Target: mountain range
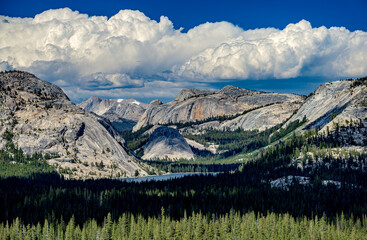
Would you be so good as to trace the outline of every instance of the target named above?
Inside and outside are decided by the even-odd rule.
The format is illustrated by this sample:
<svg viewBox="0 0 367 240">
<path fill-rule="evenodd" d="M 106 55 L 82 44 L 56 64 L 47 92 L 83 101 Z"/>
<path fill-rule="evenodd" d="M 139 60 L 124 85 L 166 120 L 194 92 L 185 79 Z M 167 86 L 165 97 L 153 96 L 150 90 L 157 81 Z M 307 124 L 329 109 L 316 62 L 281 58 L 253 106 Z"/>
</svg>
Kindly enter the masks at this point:
<svg viewBox="0 0 367 240">
<path fill-rule="evenodd" d="M 157 100 L 153 101 L 139 120 L 132 130 L 136 131 L 147 126 L 152 125 L 174 123 L 180 123 L 202 121 L 217 117 L 242 116 L 251 110 L 258 109 L 272 105 L 276 105 L 270 111 L 275 116 L 266 116 L 270 121 L 279 116 L 279 121 L 283 121 L 289 117 L 293 111 L 297 109 L 303 101 L 303 97 L 298 95 L 290 94 L 270 93 L 254 91 L 231 86 L 226 86 L 216 92 L 208 90 L 198 89 L 182 89 L 174 101 L 164 104 Z M 248 129 L 242 118 L 238 118 L 231 122 L 228 122 L 220 127 L 239 128 Z M 271 126 L 276 123 L 270 122 L 259 127 Z M 257 114 L 263 114 L 259 110 Z M 264 110 L 269 112 L 269 109 Z"/>
<path fill-rule="evenodd" d="M 77 105 L 87 111 L 95 113 L 108 119 L 113 125 L 117 130 L 123 130 L 130 129 L 135 126 L 138 121 L 145 111 L 148 105 L 134 99 L 103 99 L 96 96 L 92 96 L 87 100 Z"/>
<path fill-rule="evenodd" d="M 140 161 L 140 157 L 147 160 L 172 159 L 170 160 L 187 159 L 194 161 L 201 156 L 215 156 L 222 153 L 224 163 L 227 156 L 236 154 L 244 149 L 248 151 L 261 148 L 272 143 L 275 136 L 292 126 L 288 133 L 298 134 L 312 129 L 321 134 L 332 132 L 343 126 L 349 127 L 343 136 L 349 138 L 345 145 L 363 145 L 367 139 L 367 132 L 365 127 L 367 123 L 367 78 L 352 80 L 337 81 L 323 84 L 307 97 L 293 94 L 261 92 L 231 86 L 227 86 L 217 91 L 202 89 L 183 89 L 172 102 L 164 103 L 156 99 L 148 105 L 133 99 L 103 99 L 95 96 L 77 105 L 71 102 L 60 88 L 50 83 L 41 80 L 29 73 L 17 71 L 0 72 L 0 122 L 0 149 L 6 149 L 12 143 L 26 154 L 42 153 L 51 156 L 47 161 L 67 177 L 78 178 L 130 177 L 136 175 L 147 175 L 153 168 L 144 162 Z M 245 142 L 245 138 L 259 138 L 260 135 L 269 140 L 266 144 L 252 146 L 253 142 Z M 286 133 L 277 139 L 287 138 Z M 353 126 L 359 126 L 357 131 Z"/>
</svg>

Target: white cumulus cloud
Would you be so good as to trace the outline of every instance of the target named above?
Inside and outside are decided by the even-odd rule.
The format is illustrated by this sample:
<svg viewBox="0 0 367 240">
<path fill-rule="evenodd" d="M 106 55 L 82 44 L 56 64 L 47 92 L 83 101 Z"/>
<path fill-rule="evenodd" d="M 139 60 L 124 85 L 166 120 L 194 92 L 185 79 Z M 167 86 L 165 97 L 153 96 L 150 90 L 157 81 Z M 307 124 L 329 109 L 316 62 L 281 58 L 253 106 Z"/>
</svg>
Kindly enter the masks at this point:
<svg viewBox="0 0 367 240">
<path fill-rule="evenodd" d="M 313 28 L 310 23 L 304 20 L 294 24 L 290 24 L 284 29 L 267 28 L 251 30 L 244 30 L 227 22 L 205 23 L 184 32 L 180 29 L 174 28 L 173 24 L 168 18 L 163 16 L 156 22 L 138 11 L 122 10 L 110 18 L 102 16 L 90 16 L 65 8 L 46 11 L 31 18 L 14 18 L 0 15 L 0 70 L 16 68 L 33 72 L 42 79 L 56 83 L 66 91 L 72 99 L 78 101 L 92 95 L 99 95 L 122 98 L 146 95 L 148 97 L 170 97 L 175 95 L 181 87 L 209 87 L 208 83 L 228 79 L 251 79 L 284 78 L 303 76 L 350 77 L 367 75 L 367 33 L 360 31 L 351 32 L 342 27 L 324 28 L 326 27 Z"/>
<path fill-rule="evenodd" d="M 225 79 L 246 79 L 251 78 L 255 79 L 272 78 L 291 78 L 301 76 L 321 76 L 336 77 L 359 76 L 367 73 L 367 33 L 360 31 L 351 32 L 344 28 L 334 27 L 328 29 L 324 27 L 312 28 L 308 21 L 303 20 L 296 24 L 289 24 L 285 29 L 272 31 L 264 35 L 257 38 L 250 39 L 245 35 L 235 38 L 211 48 L 207 48 L 202 52 L 192 57 L 182 65 L 178 65 L 174 67 L 176 75 L 183 76 L 188 78 Z"/>
</svg>

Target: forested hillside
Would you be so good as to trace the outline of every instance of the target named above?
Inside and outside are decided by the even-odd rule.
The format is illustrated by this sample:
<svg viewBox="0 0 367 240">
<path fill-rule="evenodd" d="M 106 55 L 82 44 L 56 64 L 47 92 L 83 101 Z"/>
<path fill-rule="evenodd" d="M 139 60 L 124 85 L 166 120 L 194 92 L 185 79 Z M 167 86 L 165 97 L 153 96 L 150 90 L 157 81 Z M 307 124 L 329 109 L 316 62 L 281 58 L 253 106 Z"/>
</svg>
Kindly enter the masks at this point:
<svg viewBox="0 0 367 240">
<path fill-rule="evenodd" d="M 354 234 L 364 234 L 365 214 L 367 214 L 367 176 L 365 168 L 367 159 L 366 153 L 348 149 L 336 151 L 348 139 L 334 138 L 335 134 L 321 135 L 314 131 L 309 131 L 304 134 L 294 136 L 260 152 L 253 162 L 240 166 L 238 170 L 232 173 L 219 174 L 215 176 L 195 176 L 163 182 L 129 183 L 113 180 L 91 180 L 85 181 L 65 180 L 54 174 L 42 174 L 34 175 L 30 178 L 9 177 L 0 179 L 1 193 L 1 222 L 12 221 L 18 217 L 13 226 L 21 226 L 19 222 L 34 227 L 32 231 L 37 232 L 37 223 L 50 224 L 49 228 L 64 234 L 81 234 L 91 227 L 89 220 L 94 218 L 94 229 L 100 228 L 99 234 L 106 230 L 106 218 L 111 220 L 111 225 L 116 227 L 115 231 L 121 230 L 118 226 L 120 217 L 129 219 L 128 224 L 130 230 L 124 233 L 126 237 L 132 234 L 150 234 L 153 222 L 165 221 L 173 223 L 160 225 L 161 232 L 153 232 L 155 237 L 163 232 L 172 231 L 181 239 L 177 228 L 185 226 L 185 215 L 194 222 L 200 217 L 203 229 L 195 230 L 198 226 L 192 226 L 192 230 L 187 230 L 187 234 L 196 234 L 197 230 L 210 235 L 210 224 L 222 224 L 230 219 L 220 216 L 233 212 L 237 219 L 252 216 L 260 214 L 266 216 L 263 220 L 278 217 L 286 222 L 293 218 L 295 229 L 302 221 L 311 228 L 316 221 L 329 222 L 328 233 L 333 238 L 347 239 Z M 245 225 L 237 228 L 230 222 L 227 230 L 216 234 L 240 234 L 247 231 L 257 234 L 271 230 L 271 225 L 245 230 Z M 288 182 L 285 188 L 271 184 L 285 176 L 301 176 L 309 178 L 308 183 L 295 180 Z M 347 230 L 340 232 L 341 227 L 340 222 L 347 222 Z M 350 128 L 344 127 L 339 129 L 339 135 Z M 270 213 L 289 214 L 293 217 L 275 215 Z M 299 236 L 305 236 L 309 233 L 302 231 Z M 174 231 L 168 226 L 177 226 Z M 288 238 L 296 233 L 290 232 Z M 305 217 L 312 219 L 305 221 Z"/>
</svg>

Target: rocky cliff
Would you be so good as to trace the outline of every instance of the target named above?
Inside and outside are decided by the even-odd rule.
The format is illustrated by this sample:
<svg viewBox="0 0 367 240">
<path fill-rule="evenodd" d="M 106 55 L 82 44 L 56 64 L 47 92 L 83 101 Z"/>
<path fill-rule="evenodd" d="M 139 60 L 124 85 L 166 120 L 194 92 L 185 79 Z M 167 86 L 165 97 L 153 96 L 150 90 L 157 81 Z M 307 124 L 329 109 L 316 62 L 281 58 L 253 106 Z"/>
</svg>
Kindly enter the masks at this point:
<svg viewBox="0 0 367 240">
<path fill-rule="evenodd" d="M 145 111 L 148 105 L 134 99 L 106 99 L 100 98 L 96 96 L 92 96 L 87 100 L 77 105 L 87 111 L 95 113 L 106 118 L 113 124 L 116 129 L 121 130 L 131 129 L 138 121 Z"/>
<path fill-rule="evenodd" d="M 230 120 L 220 121 L 211 121 L 196 125 L 194 125 L 180 129 L 180 133 L 185 134 L 204 134 L 206 129 L 210 129 L 223 130 L 233 131 L 239 129 L 246 131 L 249 130 L 257 130 L 262 131 L 268 128 L 268 129 L 282 123 L 292 116 L 293 113 L 301 107 L 301 102 L 288 102 L 273 104 L 255 109 Z"/>
<path fill-rule="evenodd" d="M 144 151 L 143 159 L 156 159 L 156 158 L 160 159 L 169 158 L 167 159 L 177 160 L 181 158 L 186 159 L 194 159 L 194 155 L 189 145 L 176 129 L 170 127 L 160 126 L 161 127 L 156 127 L 152 134 L 150 135 L 148 143 L 143 147 Z"/>
<path fill-rule="evenodd" d="M 330 82 L 322 85 L 314 92 L 310 95 L 302 106 L 297 112 L 287 123 L 291 122 L 295 120 L 300 120 L 305 116 L 309 122 L 302 129 L 318 128 L 324 131 L 328 128 L 331 130 L 338 126 L 348 125 L 352 123 L 359 124 L 364 124 L 366 127 L 367 121 L 367 88 L 366 84 L 367 80 L 350 80 Z"/>
<path fill-rule="evenodd" d="M 60 88 L 50 83 L 42 81 L 33 75 L 25 72 L 14 71 L 0 73 L 0 136 L 3 136 L 5 132 L 11 132 L 13 136 L 12 141 L 27 154 L 40 153 L 44 154 L 49 153 L 55 157 L 48 162 L 54 165 L 62 172 L 69 172 L 68 176 L 75 178 L 91 178 L 132 176 L 137 169 L 142 175 L 147 175 L 137 161 L 125 151 L 123 138 L 117 133 L 108 121 L 92 113 L 86 112 L 72 103 Z M 0 148 L 4 148 L 7 142 L 4 138 L 0 137 Z"/>
<path fill-rule="evenodd" d="M 273 104 L 301 102 L 304 100 L 301 96 L 291 94 L 269 93 L 254 91 L 231 86 L 227 86 L 216 92 L 208 90 L 192 89 L 183 89 L 178 95 L 174 101 L 164 104 L 158 100 L 153 101 L 149 106 L 139 121 L 132 130 L 136 131 L 143 127 L 150 125 L 173 123 L 178 123 L 193 122 L 210 118 L 224 116 L 231 116 L 240 114 L 248 110 L 254 109 Z"/>
</svg>

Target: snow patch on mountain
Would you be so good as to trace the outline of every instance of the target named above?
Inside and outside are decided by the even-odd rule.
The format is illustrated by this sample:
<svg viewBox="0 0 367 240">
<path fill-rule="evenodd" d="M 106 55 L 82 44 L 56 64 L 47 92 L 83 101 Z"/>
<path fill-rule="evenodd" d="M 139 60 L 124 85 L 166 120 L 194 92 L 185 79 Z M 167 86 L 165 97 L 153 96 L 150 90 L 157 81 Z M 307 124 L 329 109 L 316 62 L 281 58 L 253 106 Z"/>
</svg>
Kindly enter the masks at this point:
<svg viewBox="0 0 367 240">
<path fill-rule="evenodd" d="M 134 104 L 139 105 L 142 103 L 140 102 L 139 102 L 135 100 L 132 102 L 130 103 Z"/>
</svg>

